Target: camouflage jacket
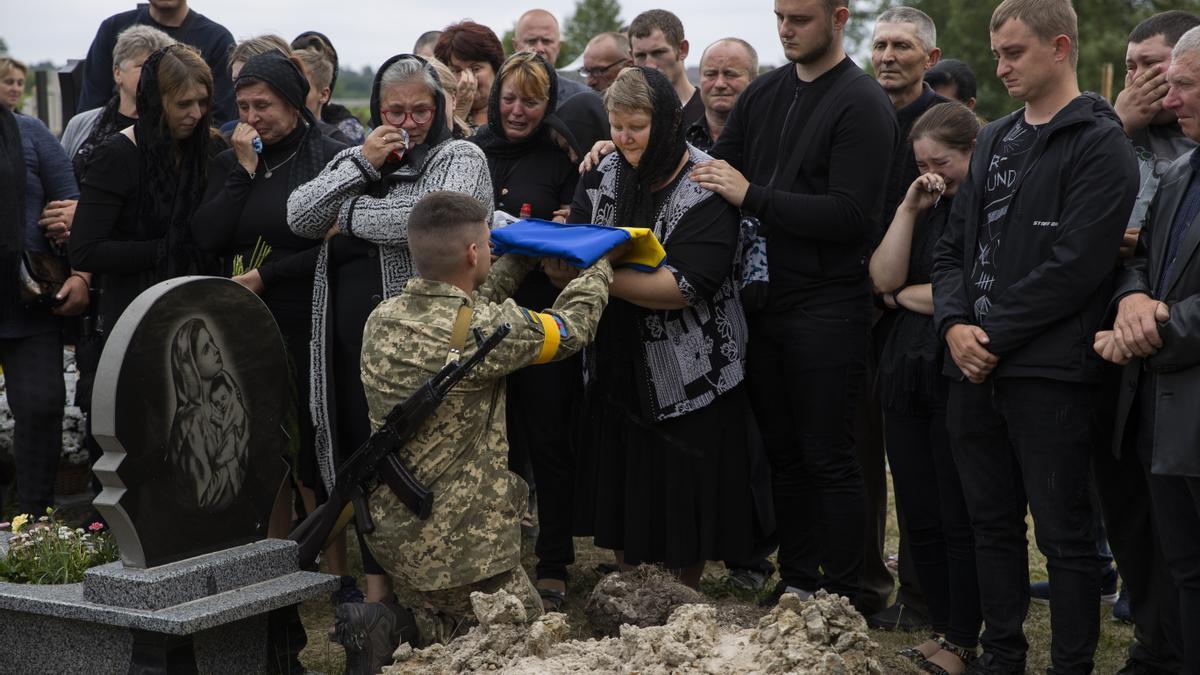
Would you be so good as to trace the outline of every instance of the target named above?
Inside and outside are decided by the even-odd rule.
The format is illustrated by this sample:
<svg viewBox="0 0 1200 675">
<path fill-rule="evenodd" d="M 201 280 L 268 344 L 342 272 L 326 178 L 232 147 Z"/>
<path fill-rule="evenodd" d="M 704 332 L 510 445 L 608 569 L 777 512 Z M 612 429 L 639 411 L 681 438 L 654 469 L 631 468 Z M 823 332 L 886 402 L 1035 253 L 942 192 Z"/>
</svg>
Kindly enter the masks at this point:
<svg viewBox="0 0 1200 675">
<path fill-rule="evenodd" d="M 532 265 L 528 259 L 510 255 L 497 260 L 483 286 L 471 297 L 452 284 L 416 278 L 409 281 L 401 295 L 384 301 L 372 313 L 365 328 L 361 361 L 362 377 L 373 428 L 378 428 L 387 412 L 448 362 L 450 337 L 459 308 L 465 303 L 473 306 L 471 326 L 487 333 L 504 322 L 513 330 L 451 393 L 414 439 L 401 452 L 402 459 L 435 496 L 431 517 L 420 521 L 385 487 L 375 490 L 369 505 L 377 530 L 367 538 L 372 552 L 392 575 L 420 592 L 470 584 L 516 567 L 520 561 L 520 515 L 525 512 L 527 485 L 507 468 L 504 376 L 528 365 L 568 357 L 590 342 L 607 301 L 613 268 L 604 259 L 582 273 L 563 290 L 552 308 L 541 314 L 519 307 L 510 297 Z"/>
</svg>

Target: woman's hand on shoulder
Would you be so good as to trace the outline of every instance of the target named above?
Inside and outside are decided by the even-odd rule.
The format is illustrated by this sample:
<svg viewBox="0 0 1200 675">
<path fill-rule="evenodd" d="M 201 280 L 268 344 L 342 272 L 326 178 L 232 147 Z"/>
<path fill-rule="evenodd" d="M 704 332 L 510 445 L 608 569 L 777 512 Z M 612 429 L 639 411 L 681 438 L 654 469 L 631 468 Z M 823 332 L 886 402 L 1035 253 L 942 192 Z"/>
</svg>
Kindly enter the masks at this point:
<svg viewBox="0 0 1200 675">
<path fill-rule="evenodd" d="M 615 151 L 617 146 L 610 140 L 601 140 L 596 142 L 584 158 L 579 167 L 579 171 L 581 175 L 596 168 L 605 156 Z"/>
</svg>

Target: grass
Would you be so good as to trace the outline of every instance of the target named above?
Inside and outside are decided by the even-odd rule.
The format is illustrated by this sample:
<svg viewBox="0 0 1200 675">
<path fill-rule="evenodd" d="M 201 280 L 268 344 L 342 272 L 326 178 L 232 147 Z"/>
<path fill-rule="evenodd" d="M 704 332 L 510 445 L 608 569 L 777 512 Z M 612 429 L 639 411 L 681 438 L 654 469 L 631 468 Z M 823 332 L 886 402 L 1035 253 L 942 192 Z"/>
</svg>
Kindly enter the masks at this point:
<svg viewBox="0 0 1200 675">
<path fill-rule="evenodd" d="M 573 638 L 582 639 L 593 637 L 583 611 L 585 600 L 600 576 L 593 569 L 598 563 L 612 561 L 609 552 L 595 547 L 590 539 L 576 538 L 576 562 L 570 567 L 571 579 L 563 610 L 568 616 Z M 324 633 L 332 623 L 332 610 L 326 597 L 302 605 L 302 617 L 308 630 L 309 642 L 300 659 L 308 670 L 320 673 L 342 673 L 344 668 L 344 655 L 341 647 L 328 641 Z M 1111 620 L 1111 609 L 1104 606 L 1101 610 L 1101 634 L 1095 662 L 1095 673 L 1114 673 L 1123 667 L 1128 646 L 1133 640 L 1133 627 Z M 1050 618 L 1048 606 L 1032 602 L 1024 627 L 1030 645 L 1026 672 L 1042 674 L 1049 665 Z M 721 563 L 709 563 L 701 582 L 701 592 L 716 601 L 718 606 L 742 619 L 761 613 L 754 605 L 753 599 L 732 595 L 722 581 L 725 571 Z M 896 654 L 898 650 L 920 643 L 928 637 L 926 632 L 871 631 L 873 639 L 880 645 L 884 670 L 888 673 L 919 673 L 912 663 Z M 1030 525 L 1030 575 L 1034 581 L 1046 579 L 1045 559 L 1033 544 L 1032 525 Z M 889 486 L 889 515 L 886 549 L 894 553 L 898 548 L 898 536 Z M 525 539 L 523 564 L 532 577 L 535 561 L 531 540 Z M 361 570 L 354 545 L 350 547 L 352 568 Z"/>
</svg>

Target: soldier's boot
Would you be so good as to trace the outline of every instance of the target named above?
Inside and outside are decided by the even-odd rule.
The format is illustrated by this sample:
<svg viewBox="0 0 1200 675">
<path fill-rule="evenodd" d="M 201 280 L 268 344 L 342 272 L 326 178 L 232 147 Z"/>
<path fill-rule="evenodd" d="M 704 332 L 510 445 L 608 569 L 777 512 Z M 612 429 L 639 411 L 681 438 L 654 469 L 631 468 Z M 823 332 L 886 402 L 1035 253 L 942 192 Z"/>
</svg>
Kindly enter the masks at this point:
<svg viewBox="0 0 1200 675">
<path fill-rule="evenodd" d="M 335 641 L 342 645 L 346 652 L 346 675 L 374 675 L 393 662 L 392 655 L 402 642 L 416 643 L 418 633 L 416 623 L 411 612 L 394 603 L 368 602 L 342 603 L 335 610 Z"/>
</svg>

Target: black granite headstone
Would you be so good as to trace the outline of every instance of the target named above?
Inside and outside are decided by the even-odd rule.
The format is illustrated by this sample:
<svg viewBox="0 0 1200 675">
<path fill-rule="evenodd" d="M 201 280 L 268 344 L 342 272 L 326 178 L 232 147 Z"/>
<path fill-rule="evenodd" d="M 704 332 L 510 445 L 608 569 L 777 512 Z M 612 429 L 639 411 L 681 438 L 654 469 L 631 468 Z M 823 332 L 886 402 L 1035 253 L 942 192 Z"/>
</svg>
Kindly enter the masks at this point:
<svg viewBox="0 0 1200 675">
<path fill-rule="evenodd" d="M 289 446 L 295 425 L 291 381 L 284 343 L 272 315 L 258 297 L 238 283 L 218 277 L 183 277 L 159 283 L 142 293 L 120 317 L 106 341 L 93 391 L 93 431 L 105 454 L 93 467 L 104 488 L 94 503 L 112 528 L 126 566 L 150 567 L 262 539 L 279 491 L 284 488 L 288 469 L 282 458 Z"/>
</svg>

